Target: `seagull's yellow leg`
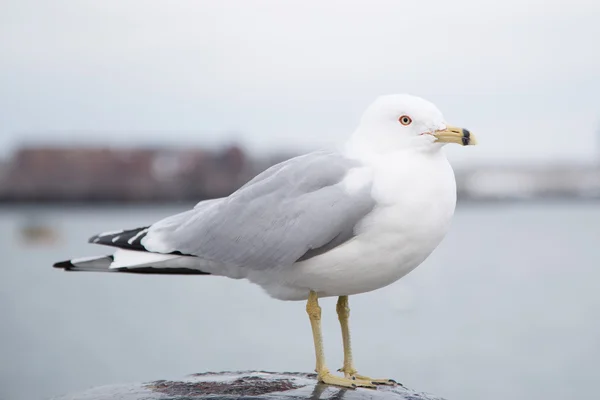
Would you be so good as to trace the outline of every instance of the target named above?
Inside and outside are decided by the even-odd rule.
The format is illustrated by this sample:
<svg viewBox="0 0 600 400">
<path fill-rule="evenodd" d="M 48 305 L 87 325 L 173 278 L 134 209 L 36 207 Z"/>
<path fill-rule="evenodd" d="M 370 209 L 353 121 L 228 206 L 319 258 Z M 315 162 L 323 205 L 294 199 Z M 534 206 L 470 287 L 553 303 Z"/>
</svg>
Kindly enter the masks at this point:
<svg viewBox="0 0 600 400">
<path fill-rule="evenodd" d="M 345 377 L 344 378 L 332 375 L 325 364 L 325 360 L 321 327 L 321 309 L 318 303 L 318 297 L 316 292 L 311 291 L 307 302 L 306 309 L 310 319 L 313 335 L 316 358 L 316 373 L 317 371 L 319 381 L 328 384 L 351 388 L 362 387 L 376 387 L 370 382 L 364 381 L 357 378 L 356 379 Z"/>
<path fill-rule="evenodd" d="M 337 371 L 343 372 L 345 377 L 349 379 L 357 379 L 363 381 L 368 381 L 374 384 L 395 385 L 395 381 L 391 379 L 375 379 L 365 376 L 357 374 L 357 370 L 355 369 L 353 359 L 351 347 L 351 342 L 349 326 L 349 318 L 350 310 L 348 300 L 348 296 L 339 296 L 336 308 L 341 327 L 344 353 L 344 360 L 343 367 Z"/>
</svg>

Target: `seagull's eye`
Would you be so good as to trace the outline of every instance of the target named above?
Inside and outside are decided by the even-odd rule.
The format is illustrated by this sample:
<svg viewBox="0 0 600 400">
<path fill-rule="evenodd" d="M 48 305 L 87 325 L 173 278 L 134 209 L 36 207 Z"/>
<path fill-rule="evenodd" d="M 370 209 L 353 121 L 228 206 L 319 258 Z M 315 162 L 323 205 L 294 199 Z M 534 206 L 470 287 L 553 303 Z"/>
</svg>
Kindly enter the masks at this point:
<svg viewBox="0 0 600 400">
<path fill-rule="evenodd" d="M 406 126 L 412 123 L 412 119 L 408 116 L 406 115 L 404 115 L 399 118 L 399 121 L 401 124 Z"/>
</svg>

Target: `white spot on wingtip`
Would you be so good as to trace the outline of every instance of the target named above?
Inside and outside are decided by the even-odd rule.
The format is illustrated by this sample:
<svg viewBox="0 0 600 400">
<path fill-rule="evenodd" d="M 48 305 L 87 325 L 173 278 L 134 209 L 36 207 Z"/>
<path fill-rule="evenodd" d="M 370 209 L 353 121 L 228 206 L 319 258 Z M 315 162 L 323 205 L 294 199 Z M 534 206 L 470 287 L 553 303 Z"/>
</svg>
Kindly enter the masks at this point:
<svg viewBox="0 0 600 400">
<path fill-rule="evenodd" d="M 139 232 L 134 236 L 128 240 L 128 242 L 130 245 L 140 236 L 149 231 L 147 227 L 146 229 L 144 229 Z"/>
<path fill-rule="evenodd" d="M 114 236 L 116 237 L 112 238 L 112 242 L 115 243 L 119 240 L 120 236 Z"/>
</svg>

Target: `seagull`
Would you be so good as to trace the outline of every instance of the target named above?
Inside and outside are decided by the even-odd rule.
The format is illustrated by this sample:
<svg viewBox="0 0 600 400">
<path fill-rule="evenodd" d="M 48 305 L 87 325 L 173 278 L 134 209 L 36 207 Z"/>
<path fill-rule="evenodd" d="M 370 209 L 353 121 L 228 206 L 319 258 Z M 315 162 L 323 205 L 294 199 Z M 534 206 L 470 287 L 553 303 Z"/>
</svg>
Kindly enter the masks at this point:
<svg viewBox="0 0 600 400">
<path fill-rule="evenodd" d="M 441 242 L 449 229 L 456 205 L 456 185 L 453 170 L 443 150 L 445 144 L 474 145 L 476 140 L 469 130 L 449 125 L 435 105 L 424 99 L 406 93 L 379 96 L 364 112 L 355 130 L 344 144 L 332 150 L 319 150 L 293 158 L 270 167 L 228 196 L 199 202 L 194 208 L 158 221 L 148 226 L 98 234 L 90 238 L 88 242 L 116 248 L 112 255 L 74 259 L 55 263 L 54 267 L 69 271 L 129 273 L 214 275 L 236 279 L 245 279 L 260 286 L 272 298 L 290 301 L 306 301 L 306 309 L 311 325 L 316 357 L 316 372 L 320 382 L 348 388 L 364 387 L 372 388 L 379 384 L 395 385 L 395 380 L 371 378 L 357 373 L 352 356 L 349 323 L 349 296 L 380 289 L 400 279 L 421 264 Z M 317 300 L 324 297 L 338 297 L 336 309 L 341 328 L 344 353 L 342 376 L 332 374 L 326 366 L 321 328 L 321 309 Z"/>
</svg>

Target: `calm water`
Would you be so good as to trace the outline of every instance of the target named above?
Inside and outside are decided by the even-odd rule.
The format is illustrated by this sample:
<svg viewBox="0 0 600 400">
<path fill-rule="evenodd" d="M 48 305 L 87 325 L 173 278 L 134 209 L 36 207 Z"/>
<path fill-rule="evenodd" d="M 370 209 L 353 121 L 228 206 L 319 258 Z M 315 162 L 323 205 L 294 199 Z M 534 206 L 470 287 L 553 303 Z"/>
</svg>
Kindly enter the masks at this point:
<svg viewBox="0 0 600 400">
<path fill-rule="evenodd" d="M 358 369 L 362 374 L 396 378 L 406 385 L 457 400 L 510 400 L 594 398 L 600 376 L 600 204 L 547 204 L 464 206 L 457 211 L 451 234 L 423 265 L 399 282 L 377 292 L 351 297 L 353 338 Z M 98 385 L 176 377 L 200 371 L 250 369 L 310 371 L 314 364 L 310 327 L 302 304 L 270 300 L 259 288 L 245 282 L 212 277 L 170 277 L 111 274 L 66 273 L 51 269 L 51 262 L 71 256 L 102 254 L 105 249 L 84 243 L 92 233 L 144 224 L 180 210 L 184 207 L 151 208 L 5 208 L 0 210 L 0 396 L 1 400 L 41 399 Z M 331 368 L 341 367 L 341 342 L 333 299 L 323 300 L 327 357 Z M 24 243 L 19 229 L 31 218 L 55 226 L 59 240 L 53 245 Z"/>
</svg>

